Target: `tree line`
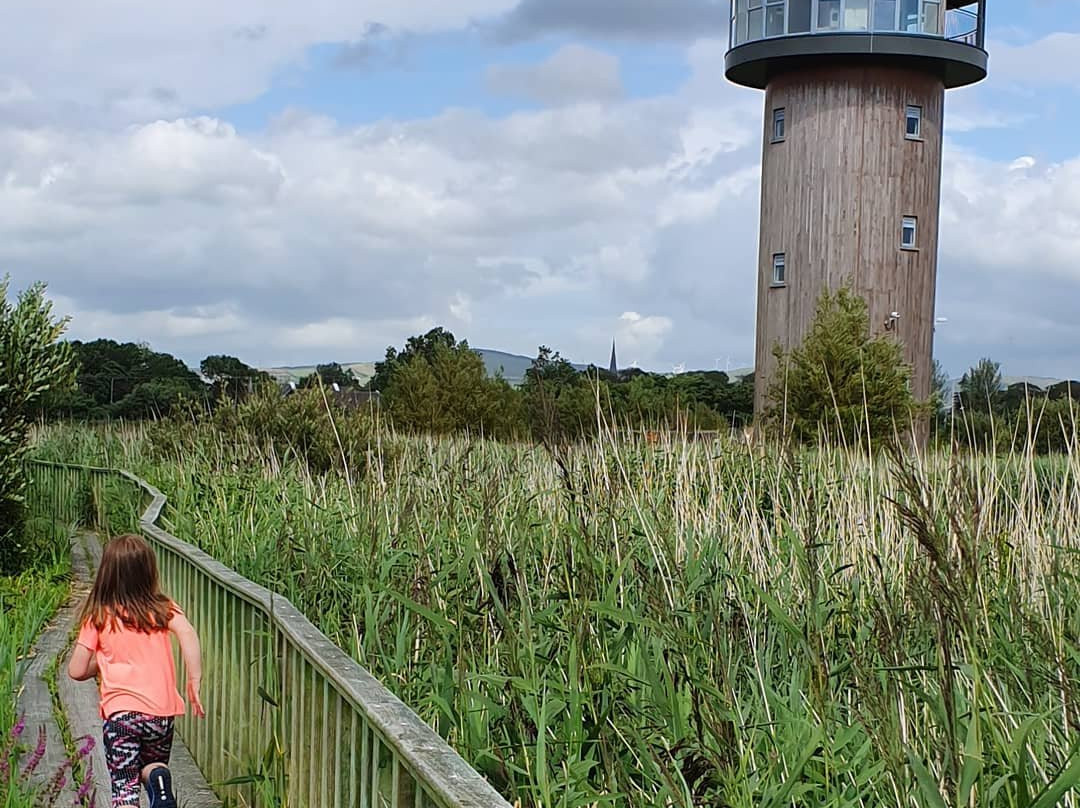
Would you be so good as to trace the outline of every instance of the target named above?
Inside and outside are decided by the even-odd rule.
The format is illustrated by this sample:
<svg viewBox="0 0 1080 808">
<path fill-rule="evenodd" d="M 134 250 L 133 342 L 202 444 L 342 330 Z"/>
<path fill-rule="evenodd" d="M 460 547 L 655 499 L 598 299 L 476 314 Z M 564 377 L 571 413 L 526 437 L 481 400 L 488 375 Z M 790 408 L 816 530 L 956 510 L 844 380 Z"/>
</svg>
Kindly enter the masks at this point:
<svg viewBox="0 0 1080 808">
<path fill-rule="evenodd" d="M 377 395 L 381 410 L 400 430 L 444 434 L 465 431 L 506 439 L 543 436 L 570 440 L 596 431 L 598 407 L 604 420 L 618 425 L 665 428 L 688 424 L 697 429 L 717 430 L 747 423 L 752 418 L 753 378 L 733 379 L 721 371 L 692 372 L 670 377 L 634 369 L 614 373 L 593 366 L 580 371 L 557 352 L 541 345 L 521 385 L 515 387 L 499 375 L 489 376 L 481 355 L 442 327 L 408 339 L 402 348 L 389 347 L 366 385 L 338 363 L 323 363 L 294 386 L 280 385 L 270 375 L 228 355 L 214 355 L 202 360 L 198 374 L 177 358 L 146 345 L 105 340 L 67 342 L 75 368 L 74 380 L 56 385 L 40 403 L 40 416 L 49 419 L 95 420 L 160 418 L 179 413 L 208 410 L 257 395 L 301 395 L 319 388 L 333 391 L 328 400 L 347 402 L 349 392 L 364 391 Z"/>
<path fill-rule="evenodd" d="M 686 429 L 692 432 L 727 431 L 753 423 L 753 375 L 735 379 L 717 370 L 665 375 L 632 369 L 615 372 L 593 366 L 580 370 L 551 348 L 541 345 L 520 386 L 488 373 L 481 355 L 445 328 L 435 328 L 388 349 L 366 385 L 338 363 L 325 363 L 293 386 L 279 384 L 270 375 L 226 354 L 205 357 L 196 373 L 177 358 L 146 345 L 103 340 L 61 343 L 70 356 L 73 378 L 56 375 L 34 399 L 32 415 L 40 418 L 86 420 L 163 418 L 178 413 L 204 413 L 257 395 L 274 398 L 322 390 L 326 401 L 349 407 L 376 398 L 381 415 L 401 431 L 447 434 L 467 431 L 499 439 L 536 439 L 560 442 L 595 434 L 602 424 L 631 429 Z M 768 404 L 755 429 L 798 442 L 855 445 L 886 442 L 912 423 L 924 423 L 935 438 L 989 450 L 1007 450 L 1031 439 L 1041 451 L 1065 451 L 1075 438 L 1074 405 L 1080 394 L 1080 384 L 1064 382 L 1045 391 L 1024 383 L 1005 388 L 998 363 L 985 358 L 963 375 L 955 395 L 941 367 L 935 363 L 934 394 L 929 401 L 915 401 L 910 388 L 911 373 L 898 342 L 886 335 L 872 336 L 865 302 L 848 288 L 822 294 L 812 328 L 800 346 L 788 352 L 776 349 L 778 371 L 768 384 Z"/>
</svg>

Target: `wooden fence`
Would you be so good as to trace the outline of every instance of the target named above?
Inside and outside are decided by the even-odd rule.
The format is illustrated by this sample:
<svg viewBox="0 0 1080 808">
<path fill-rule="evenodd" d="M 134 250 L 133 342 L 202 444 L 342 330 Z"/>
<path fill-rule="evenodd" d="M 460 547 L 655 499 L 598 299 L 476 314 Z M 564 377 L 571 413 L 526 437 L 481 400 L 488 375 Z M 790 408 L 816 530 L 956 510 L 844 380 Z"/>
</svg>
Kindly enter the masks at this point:
<svg viewBox="0 0 1080 808">
<path fill-rule="evenodd" d="M 28 506 L 32 515 L 93 528 L 105 534 L 128 531 L 142 533 L 156 549 L 164 589 L 182 605 L 198 632 L 204 649 L 203 698 L 207 719 L 181 718 L 177 727 L 207 779 L 223 795 L 265 808 L 509 808 L 509 804 L 410 709 L 310 623 L 289 601 L 238 575 L 193 546 L 165 532 L 157 524 L 166 500 L 161 492 L 127 472 L 32 461 Z"/>
</svg>

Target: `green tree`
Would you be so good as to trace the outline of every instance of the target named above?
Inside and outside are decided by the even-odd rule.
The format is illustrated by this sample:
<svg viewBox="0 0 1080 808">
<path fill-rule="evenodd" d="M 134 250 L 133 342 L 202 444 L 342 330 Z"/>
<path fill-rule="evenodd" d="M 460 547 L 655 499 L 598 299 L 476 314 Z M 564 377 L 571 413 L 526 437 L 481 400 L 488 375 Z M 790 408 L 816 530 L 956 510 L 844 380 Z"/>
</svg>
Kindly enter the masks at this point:
<svg viewBox="0 0 1080 808">
<path fill-rule="evenodd" d="M 776 346 L 777 370 L 769 385 L 766 423 L 774 431 L 802 442 L 824 440 L 851 445 L 863 444 L 868 437 L 873 444 L 892 440 L 895 435 L 904 433 L 915 419 L 927 415 L 928 405 L 915 402 L 910 390 L 910 367 L 904 362 L 900 344 L 888 336 L 870 337 L 868 307 L 863 299 L 846 287 L 833 293 L 825 292 L 819 297 L 815 318 L 803 343 L 788 354 Z"/>
<path fill-rule="evenodd" d="M 591 379 L 579 371 L 558 353 L 545 346 L 541 346 L 535 359 L 526 374 L 522 389 L 525 402 L 525 412 L 529 427 L 534 437 L 549 447 L 560 446 L 577 439 L 583 435 L 596 433 L 597 424 L 597 403 L 610 401 L 607 384 L 597 379 Z"/>
<path fill-rule="evenodd" d="M 200 396 L 192 391 L 191 387 L 182 380 L 174 377 L 167 377 L 141 383 L 109 410 L 111 417 L 129 420 L 154 419 L 164 418 L 175 413 L 182 413 L 194 409 L 206 409 Z"/>
<path fill-rule="evenodd" d="M 272 382 L 270 375 L 246 364 L 237 358 L 225 355 L 213 355 L 205 358 L 200 364 L 201 374 L 212 382 L 215 398 L 226 397 L 233 399 L 242 398 L 253 393 L 258 389 Z"/>
<path fill-rule="evenodd" d="M 1055 384 L 1050 387 L 1047 392 L 1051 400 L 1058 400 L 1064 398 L 1070 398 L 1076 401 L 1080 401 L 1080 382 L 1073 380 L 1067 380 Z"/>
<path fill-rule="evenodd" d="M 24 562 L 29 548 L 24 534 L 25 516 L 23 507 L 26 482 L 23 466 L 31 420 L 41 401 L 53 389 L 68 389 L 73 382 L 74 366 L 71 348 L 58 341 L 66 329 L 67 319 L 54 319 L 51 302 L 46 299 L 44 284 L 35 284 L 20 294 L 13 305 L 8 299 L 10 279 L 6 277 L 0 283 L 0 572 L 12 573 Z"/>
<path fill-rule="evenodd" d="M 1046 454 L 1063 454 L 1080 449 L 1077 443 L 1080 418 L 1080 405 L 1068 397 L 1053 399 L 1044 394 L 1030 399 L 1015 415 L 1015 427 L 1012 431 L 1013 448 L 1022 452 L 1030 441 L 1036 452 Z"/>
<path fill-rule="evenodd" d="M 994 413 L 1000 410 L 1003 383 L 1000 364 L 984 357 L 962 377 L 958 386 L 965 408 L 975 412 Z"/>
<path fill-rule="evenodd" d="M 388 409 L 396 426 L 410 430 L 445 434 L 468 430 L 494 437 L 513 437 L 519 430 L 520 419 L 519 396 L 502 378 L 488 378 L 482 357 L 463 343 L 453 348 L 442 345 L 436 346 L 431 358 L 416 352 L 406 364 L 396 366 L 385 394 Z"/>
<path fill-rule="evenodd" d="M 417 356 L 424 358 L 429 364 L 434 361 L 436 352 L 440 347 L 449 349 L 468 348 L 467 341 L 458 342 L 452 333 L 441 327 L 436 327 L 423 335 L 413 336 L 408 339 L 403 350 L 399 352 L 393 346 L 387 347 L 384 361 L 376 363 L 374 376 L 369 383 L 368 388 L 374 391 L 385 392 L 389 387 L 396 370 L 407 365 Z"/>
<path fill-rule="evenodd" d="M 939 360 L 935 359 L 932 366 L 931 384 L 932 402 L 938 411 L 951 408 L 951 380 L 944 366 Z"/>
<path fill-rule="evenodd" d="M 1000 392 L 998 406 L 1001 411 L 1009 415 L 1015 415 L 1033 403 L 1037 405 L 1043 403 L 1048 397 L 1047 392 L 1035 385 L 1024 382 L 1016 382 Z"/>
<path fill-rule="evenodd" d="M 178 359 L 168 354 L 152 351 L 148 345 L 100 339 L 86 343 L 75 341 L 70 344 L 77 362 L 77 390 L 60 392 L 50 396 L 45 408 L 48 417 L 97 418 L 119 417 L 130 418 L 158 417 L 161 413 L 162 384 L 177 392 L 176 401 L 182 401 L 185 406 L 203 406 L 206 388 L 199 376 Z M 136 394 L 140 386 L 153 385 L 149 390 Z"/>
</svg>

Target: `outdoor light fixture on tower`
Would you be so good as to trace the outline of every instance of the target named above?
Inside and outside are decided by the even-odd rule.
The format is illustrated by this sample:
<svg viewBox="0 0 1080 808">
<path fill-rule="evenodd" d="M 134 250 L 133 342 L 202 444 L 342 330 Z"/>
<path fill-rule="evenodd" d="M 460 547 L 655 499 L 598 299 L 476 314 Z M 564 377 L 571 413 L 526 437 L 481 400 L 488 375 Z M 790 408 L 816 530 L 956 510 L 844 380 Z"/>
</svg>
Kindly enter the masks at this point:
<svg viewBox="0 0 1080 808">
<path fill-rule="evenodd" d="M 739 85 L 765 90 L 758 283 L 755 409 L 761 412 L 775 364 L 772 346 L 795 347 L 809 330 L 821 292 L 847 283 L 868 303 L 871 327 L 899 338 L 913 369 L 912 392 L 921 399 L 930 395 L 940 199 L 944 92 L 985 79 L 989 59 L 984 48 L 987 0 L 731 0 L 730 48 L 726 58 L 726 77 Z"/>
</svg>

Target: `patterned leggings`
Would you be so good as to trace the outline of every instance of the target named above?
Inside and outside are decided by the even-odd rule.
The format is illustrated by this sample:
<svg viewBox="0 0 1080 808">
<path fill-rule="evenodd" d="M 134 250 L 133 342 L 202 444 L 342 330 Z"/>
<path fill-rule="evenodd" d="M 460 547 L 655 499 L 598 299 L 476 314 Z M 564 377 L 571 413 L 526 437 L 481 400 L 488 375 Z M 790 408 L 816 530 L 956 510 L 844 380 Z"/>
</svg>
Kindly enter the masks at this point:
<svg viewBox="0 0 1080 808">
<path fill-rule="evenodd" d="M 112 785 L 112 807 L 117 808 L 139 806 L 141 770 L 151 763 L 168 764 L 173 740 L 173 718 L 152 716 L 136 712 L 115 713 L 103 722 L 104 747 Z"/>
</svg>

